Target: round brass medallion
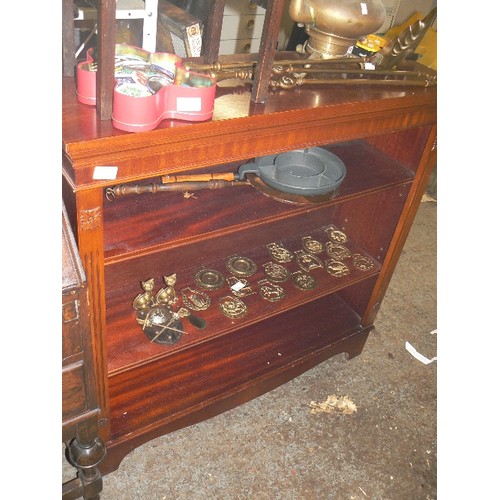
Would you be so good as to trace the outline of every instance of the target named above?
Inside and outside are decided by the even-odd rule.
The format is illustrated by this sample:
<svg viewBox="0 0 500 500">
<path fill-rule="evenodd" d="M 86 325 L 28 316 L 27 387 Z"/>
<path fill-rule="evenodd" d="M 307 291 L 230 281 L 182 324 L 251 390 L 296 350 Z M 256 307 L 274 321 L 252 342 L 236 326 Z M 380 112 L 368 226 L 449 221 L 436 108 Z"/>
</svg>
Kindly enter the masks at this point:
<svg viewBox="0 0 500 500">
<path fill-rule="evenodd" d="M 369 258 L 360 254 L 354 254 L 353 257 L 353 263 L 356 268 L 363 271 L 366 271 L 372 268 L 373 268 L 374 264 L 372 260 Z"/>
<path fill-rule="evenodd" d="M 197 272 L 194 279 L 195 279 L 196 284 L 202 288 L 207 289 L 214 290 L 219 288 L 223 286 L 225 282 L 224 276 L 218 271 L 211 269 L 202 269 Z"/>
<path fill-rule="evenodd" d="M 247 277 L 252 275 L 256 272 L 257 268 L 256 264 L 251 259 L 244 257 L 235 255 L 229 258 L 227 262 L 227 269 L 233 274 L 237 276 L 243 277 Z"/>
</svg>

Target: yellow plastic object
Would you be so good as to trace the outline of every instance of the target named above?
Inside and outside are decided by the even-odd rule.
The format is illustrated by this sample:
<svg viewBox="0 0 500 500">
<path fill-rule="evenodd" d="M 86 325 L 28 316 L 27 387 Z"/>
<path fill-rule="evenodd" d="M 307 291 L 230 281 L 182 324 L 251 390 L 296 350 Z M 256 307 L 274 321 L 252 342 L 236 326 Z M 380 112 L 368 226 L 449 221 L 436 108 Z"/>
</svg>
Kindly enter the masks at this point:
<svg viewBox="0 0 500 500">
<path fill-rule="evenodd" d="M 356 42 L 356 46 L 373 54 L 378 51 L 387 43 L 386 39 L 376 35 L 367 35 Z"/>
</svg>

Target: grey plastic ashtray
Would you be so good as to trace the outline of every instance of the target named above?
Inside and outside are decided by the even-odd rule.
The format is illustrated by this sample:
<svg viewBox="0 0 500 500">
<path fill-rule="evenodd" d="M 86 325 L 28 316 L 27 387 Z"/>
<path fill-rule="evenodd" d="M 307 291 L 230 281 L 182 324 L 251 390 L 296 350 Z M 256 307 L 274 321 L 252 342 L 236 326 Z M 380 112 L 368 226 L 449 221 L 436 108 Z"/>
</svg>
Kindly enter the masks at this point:
<svg viewBox="0 0 500 500">
<path fill-rule="evenodd" d="M 338 190 L 346 174 L 346 168 L 342 160 L 334 154 L 322 148 L 314 147 L 301 150 L 296 150 L 276 155 L 269 155 L 257 158 L 252 162 L 240 166 L 238 170 L 238 179 L 243 180 L 246 174 L 253 173 L 260 177 L 266 184 L 280 191 L 308 196 L 315 195 L 323 195 Z"/>
</svg>

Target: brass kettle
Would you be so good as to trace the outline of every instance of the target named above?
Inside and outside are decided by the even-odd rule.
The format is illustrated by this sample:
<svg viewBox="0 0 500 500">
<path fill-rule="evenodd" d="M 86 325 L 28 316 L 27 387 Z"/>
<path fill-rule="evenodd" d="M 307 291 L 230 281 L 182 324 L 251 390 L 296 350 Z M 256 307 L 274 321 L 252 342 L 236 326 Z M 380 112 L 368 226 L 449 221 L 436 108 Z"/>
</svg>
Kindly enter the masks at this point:
<svg viewBox="0 0 500 500">
<path fill-rule="evenodd" d="M 376 32 L 384 23 L 386 12 L 382 0 L 341 0 L 337 1 L 327 0 L 291 0 L 289 7 L 289 13 L 293 21 L 304 25 L 306 33 L 310 36 L 303 49 L 310 54 L 312 58 L 322 58 L 326 59 L 345 55 L 348 49 L 352 46 L 362 37 Z"/>
</svg>

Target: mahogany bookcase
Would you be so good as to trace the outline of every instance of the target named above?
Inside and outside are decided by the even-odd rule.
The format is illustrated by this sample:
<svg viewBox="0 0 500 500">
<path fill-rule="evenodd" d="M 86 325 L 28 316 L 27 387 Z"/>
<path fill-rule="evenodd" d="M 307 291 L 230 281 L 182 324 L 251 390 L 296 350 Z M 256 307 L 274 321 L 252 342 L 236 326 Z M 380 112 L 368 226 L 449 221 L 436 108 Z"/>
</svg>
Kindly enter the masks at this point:
<svg viewBox="0 0 500 500">
<path fill-rule="evenodd" d="M 267 392 L 340 352 L 352 357 L 360 353 L 375 320 L 436 160 L 436 87 L 315 85 L 266 92 L 262 103 L 256 103 L 253 85 L 238 83 L 217 87 L 213 119 L 199 124 L 165 119 L 156 130 L 133 134 L 114 129 L 110 119 L 102 119 L 101 110 L 77 102 L 74 77 L 63 76 L 63 141 L 62 150 L 63 196 L 87 278 L 90 303 L 90 330 L 99 405 L 99 432 L 108 452 L 100 468 L 104 474 L 117 468 L 125 455 L 147 440 L 206 419 Z M 270 303 L 257 292 L 243 299 L 249 311 L 243 318 L 227 318 L 218 307 L 219 299 L 230 293 L 228 286 L 207 292 L 212 302 L 207 310 L 194 313 L 207 321 L 205 329 L 198 329 L 183 319 L 184 335 L 174 345 L 151 343 L 137 322 L 132 303 L 143 281 L 152 277 L 159 288 L 164 276 L 177 273 L 176 291 L 197 287 L 193 277 L 200 268 L 211 268 L 228 277 L 227 260 L 234 255 L 247 256 L 257 264 L 257 272 L 247 279 L 255 291 L 265 277 L 263 265 L 269 261 L 268 244 L 279 243 L 293 252 L 300 251 L 307 235 L 326 243 L 331 226 L 345 234 L 351 255 L 362 254 L 372 264 L 363 270 L 350 266 L 350 273 L 340 277 L 329 274 L 324 266 L 310 271 L 317 283 L 313 290 L 300 290 L 289 281 L 282 284 L 286 297 Z M 257 157 L 310 147 L 322 147 L 336 154 L 346 165 L 347 174 L 337 196 L 324 203 L 289 204 L 266 195 L 251 185 L 197 191 L 188 195 L 165 192 L 127 196 L 107 200 L 106 189 L 117 184 L 145 184 L 160 181 L 164 174 L 234 172 L 239 166 Z M 96 166 L 117 166 L 117 178 L 110 180 L 93 179 Z M 292 273 L 298 269 L 296 261 L 284 264 Z M 317 254 L 324 263 L 328 255 Z"/>
</svg>

